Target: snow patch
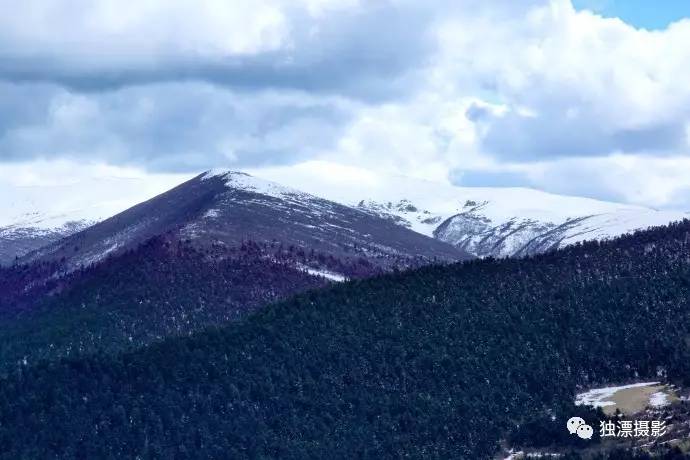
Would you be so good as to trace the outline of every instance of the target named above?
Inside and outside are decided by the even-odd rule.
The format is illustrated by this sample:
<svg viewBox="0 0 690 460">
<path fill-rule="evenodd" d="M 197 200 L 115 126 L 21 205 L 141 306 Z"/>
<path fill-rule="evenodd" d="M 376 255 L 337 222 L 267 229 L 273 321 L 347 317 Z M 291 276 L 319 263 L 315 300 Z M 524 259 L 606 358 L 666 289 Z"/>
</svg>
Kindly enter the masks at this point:
<svg viewBox="0 0 690 460">
<path fill-rule="evenodd" d="M 522 460 L 526 459 L 547 458 L 558 458 L 562 457 L 562 454 L 556 453 L 542 453 L 538 452 L 526 453 L 522 451 L 514 452 L 511 451 L 508 456 L 503 459 L 506 460 Z"/>
<path fill-rule="evenodd" d="M 592 389 L 586 392 L 582 393 L 576 395 L 575 404 L 576 406 L 584 405 L 594 407 L 603 407 L 615 405 L 615 402 L 607 400 L 620 390 L 623 390 L 633 388 L 657 385 L 661 382 L 645 382 L 641 383 L 638 383 L 620 386 L 597 388 L 599 389 Z"/>
<path fill-rule="evenodd" d="M 311 275 L 323 277 L 332 281 L 337 282 L 343 282 L 348 281 L 348 278 L 341 274 L 326 270 L 322 269 L 316 269 L 311 267 L 303 266 L 302 265 L 301 269 Z"/>
<path fill-rule="evenodd" d="M 517 452 L 511 452 L 508 456 L 503 459 L 505 460 L 518 460 L 524 458 L 524 454 L 523 451 L 519 451 Z"/>
<path fill-rule="evenodd" d="M 212 168 L 204 173 L 201 178 L 201 180 L 208 180 L 216 177 L 220 177 L 229 175 L 234 174 L 246 174 L 239 171 L 233 170 L 226 168 Z"/>
<path fill-rule="evenodd" d="M 219 215 L 219 210 L 217 209 L 213 209 L 213 208 L 206 211 L 203 216 L 205 218 L 217 218 Z"/>
<path fill-rule="evenodd" d="M 80 259 L 81 264 L 85 266 L 89 266 L 94 264 L 104 259 L 111 253 L 116 250 L 121 246 L 118 242 L 114 242 L 100 252 L 94 254 L 90 254 L 85 256 Z"/>
<path fill-rule="evenodd" d="M 662 392 L 656 392 L 650 396 L 649 404 L 653 407 L 657 408 L 666 406 L 670 404 L 667 393 Z"/>
</svg>

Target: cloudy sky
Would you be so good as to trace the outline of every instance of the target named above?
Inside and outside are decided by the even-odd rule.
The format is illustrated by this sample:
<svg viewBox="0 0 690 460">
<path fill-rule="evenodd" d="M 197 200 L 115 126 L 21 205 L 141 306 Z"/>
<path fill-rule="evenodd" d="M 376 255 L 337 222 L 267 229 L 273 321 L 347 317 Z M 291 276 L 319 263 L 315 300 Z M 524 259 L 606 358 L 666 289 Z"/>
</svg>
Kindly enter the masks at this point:
<svg viewBox="0 0 690 460">
<path fill-rule="evenodd" d="M 690 209 L 690 18 L 690 1 L 677 0 L 383 0 L 141 0 L 126 4 L 115 0 L 0 0 L 2 10 L 13 14 L 0 15 L 0 182 L 25 184 L 59 178 L 115 174 L 157 177 L 195 173 L 214 167 L 257 170 L 294 165 L 317 160 L 471 186 L 520 186 L 666 208 Z"/>
</svg>

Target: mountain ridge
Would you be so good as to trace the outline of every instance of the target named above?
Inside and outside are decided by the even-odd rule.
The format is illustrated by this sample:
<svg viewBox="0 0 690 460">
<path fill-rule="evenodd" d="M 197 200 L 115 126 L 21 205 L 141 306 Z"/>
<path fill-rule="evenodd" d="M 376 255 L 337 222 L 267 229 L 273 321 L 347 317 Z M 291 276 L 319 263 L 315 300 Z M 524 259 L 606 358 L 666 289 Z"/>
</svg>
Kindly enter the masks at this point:
<svg viewBox="0 0 690 460">
<path fill-rule="evenodd" d="M 401 176 L 377 174 L 356 168 L 326 162 L 314 161 L 291 167 L 256 170 L 265 177 L 290 185 L 302 184 L 307 191 L 319 193 L 332 200 L 362 209 L 393 221 L 419 233 L 431 236 L 459 247 L 478 257 L 501 257 L 529 255 L 587 240 L 602 240 L 643 229 L 682 220 L 690 215 L 686 212 L 656 210 L 642 206 L 603 201 L 590 198 L 561 195 L 520 187 L 493 188 L 489 187 L 464 187 Z"/>
<path fill-rule="evenodd" d="M 221 168 L 209 170 L 195 177 L 210 179 L 232 174 L 244 181 L 235 182 L 249 191 L 253 188 L 272 198 L 309 201 L 315 198 L 329 200 L 385 219 L 415 232 L 452 245 L 477 257 L 503 257 L 528 255 L 563 247 L 583 240 L 601 240 L 653 226 L 662 225 L 688 217 L 689 213 L 656 210 L 640 206 L 601 201 L 588 198 L 564 196 L 523 188 L 460 187 L 403 177 L 339 170 L 340 166 L 315 162 L 310 166 L 299 165 L 283 170 L 257 170 L 252 177 L 244 172 Z M 13 223 L 5 216 L 0 232 L 0 263 L 8 264 L 32 251 L 112 217 L 108 215 L 82 220 L 71 214 L 64 214 L 64 223 L 52 215 L 54 225 L 35 223 L 25 217 Z M 256 180 L 257 175 L 269 178 L 274 182 Z M 215 210 L 208 210 L 207 218 L 212 218 Z M 109 193 L 101 192 L 99 196 L 107 198 Z M 132 190 L 131 196 L 144 194 Z M 144 187 L 134 181 L 135 189 Z"/>
<path fill-rule="evenodd" d="M 244 240 L 265 241 L 277 241 L 319 251 L 348 259 L 363 257 L 384 268 L 390 268 L 400 261 L 403 266 L 416 260 L 454 261 L 470 257 L 463 250 L 414 232 L 362 211 L 240 172 L 225 170 L 217 170 L 204 173 L 159 195 L 77 233 L 30 253 L 19 259 L 20 264 L 49 260 L 62 260 L 70 270 L 95 263 L 110 254 L 116 254 L 158 235 L 171 234 L 182 240 L 190 240 L 204 246 L 215 244 L 238 245 Z"/>
</svg>

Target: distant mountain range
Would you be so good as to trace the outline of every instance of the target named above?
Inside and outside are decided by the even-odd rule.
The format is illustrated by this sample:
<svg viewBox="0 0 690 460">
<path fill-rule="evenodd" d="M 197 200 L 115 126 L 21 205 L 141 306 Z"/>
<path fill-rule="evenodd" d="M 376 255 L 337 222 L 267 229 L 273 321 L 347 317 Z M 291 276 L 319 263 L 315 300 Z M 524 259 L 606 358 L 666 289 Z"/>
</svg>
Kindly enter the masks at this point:
<svg viewBox="0 0 690 460">
<path fill-rule="evenodd" d="M 402 225 L 456 246 L 478 257 L 503 257 L 532 255 L 587 240 L 602 240 L 639 230 L 680 220 L 688 216 L 684 213 L 669 211 L 659 211 L 642 207 L 603 202 L 589 199 L 554 195 L 527 189 L 479 189 L 454 187 L 449 191 L 446 203 L 457 205 L 452 211 L 440 209 L 431 204 L 428 208 L 417 203 L 426 203 L 424 199 L 412 201 L 406 198 L 396 201 L 360 200 L 356 206 L 383 217 L 388 217 Z M 429 196 L 437 200 L 440 191 L 438 186 L 428 186 Z"/>
<path fill-rule="evenodd" d="M 415 253 L 422 257 L 454 258 L 465 253 L 479 257 L 501 257 L 534 254 L 586 240 L 599 240 L 683 219 L 689 214 L 577 197 L 564 196 L 523 188 L 460 187 L 397 176 L 377 176 L 368 180 L 345 175 L 319 174 L 298 165 L 295 173 L 263 171 L 275 183 L 234 172 L 225 182 L 229 189 L 218 188 L 218 183 L 229 171 L 211 171 L 195 179 L 197 184 L 206 183 L 204 188 L 190 184 L 151 204 L 134 208 L 126 215 L 111 219 L 91 231 L 61 243 L 62 249 L 50 244 L 78 232 L 162 191 L 144 180 L 113 179 L 108 183 L 88 183 L 59 188 L 25 188 L 5 195 L 14 197 L 11 206 L 4 204 L 5 215 L 0 216 L 0 263 L 6 264 L 39 248 L 47 246 L 24 260 L 33 260 L 49 254 L 64 256 L 75 264 L 87 264 L 162 230 L 178 229 L 181 236 L 207 241 L 236 242 L 246 230 L 239 220 L 250 218 L 243 213 L 252 206 L 274 215 L 255 216 L 248 223 L 256 226 L 249 232 L 261 238 L 274 238 L 275 228 L 267 233 L 266 226 L 279 222 L 285 234 L 293 235 L 296 243 L 304 237 L 307 246 L 360 245 L 369 238 L 361 212 L 451 245 L 461 251 L 449 255 L 447 247 L 419 240 L 401 251 L 406 257 Z M 392 254 L 408 244 L 394 240 L 401 233 L 396 229 L 372 236 L 373 241 L 366 251 Z M 352 235 L 339 234 L 337 244 L 330 241 L 337 227 L 350 228 Z M 191 206 L 187 216 L 181 203 Z M 219 222 L 233 227 L 219 230 Z M 349 215 L 359 216 L 352 223 Z M 161 214 L 160 205 L 169 210 Z"/>
</svg>

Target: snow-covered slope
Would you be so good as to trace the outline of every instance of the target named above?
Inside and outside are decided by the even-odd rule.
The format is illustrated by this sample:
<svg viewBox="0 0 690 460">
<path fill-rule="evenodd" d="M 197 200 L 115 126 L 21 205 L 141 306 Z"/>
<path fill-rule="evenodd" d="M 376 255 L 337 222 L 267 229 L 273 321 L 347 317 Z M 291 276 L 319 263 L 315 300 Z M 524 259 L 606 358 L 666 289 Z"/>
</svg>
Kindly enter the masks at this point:
<svg viewBox="0 0 690 460">
<path fill-rule="evenodd" d="M 59 185 L 18 186 L 0 183 L 0 264 L 9 263 L 16 257 L 20 257 L 29 252 L 59 239 L 77 232 L 118 213 L 138 203 L 165 191 L 176 184 L 179 178 L 149 180 L 138 178 L 102 177 Z"/>
<path fill-rule="evenodd" d="M 655 210 L 639 206 L 601 201 L 587 198 L 564 196 L 523 188 L 462 187 L 399 176 L 385 176 L 354 168 L 322 162 L 309 162 L 295 167 L 258 170 L 256 174 L 355 207 L 392 220 L 421 234 L 432 236 L 461 248 L 474 255 L 502 257 L 535 253 L 585 240 L 609 238 L 639 229 L 662 225 L 688 217 L 687 213 Z"/>
</svg>

